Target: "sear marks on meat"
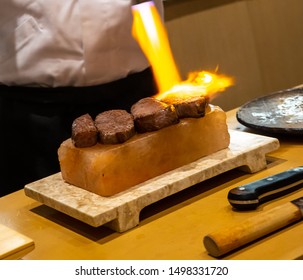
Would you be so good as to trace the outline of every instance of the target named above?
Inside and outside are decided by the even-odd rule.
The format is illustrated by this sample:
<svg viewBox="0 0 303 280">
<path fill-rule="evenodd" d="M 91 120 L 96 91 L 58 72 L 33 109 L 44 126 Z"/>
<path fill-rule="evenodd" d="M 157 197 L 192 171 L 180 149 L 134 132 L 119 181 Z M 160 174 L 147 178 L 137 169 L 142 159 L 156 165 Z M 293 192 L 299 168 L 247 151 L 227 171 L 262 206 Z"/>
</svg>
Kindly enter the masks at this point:
<svg viewBox="0 0 303 280">
<path fill-rule="evenodd" d="M 80 148 L 93 146 L 97 143 L 98 133 L 97 128 L 96 128 L 93 120 L 89 114 L 85 114 L 75 119 L 72 124 L 72 134 L 71 138 L 75 146 Z"/>
<path fill-rule="evenodd" d="M 175 108 L 178 116 L 180 118 L 189 118 L 187 117 L 196 118 L 203 117 L 205 114 L 205 109 L 208 103 L 208 101 L 205 97 L 201 96 L 197 96 L 193 97 L 189 97 L 185 99 L 180 99 L 177 97 L 171 97 L 168 99 L 161 100 L 164 102 L 168 104 L 172 104 Z"/>
<path fill-rule="evenodd" d="M 125 110 L 120 110 L 111 110 L 105 111 L 97 115 L 95 119 L 95 124 L 98 130 L 99 134 L 99 142 L 103 144 L 116 144 L 125 142 L 135 134 L 134 120 L 132 115 Z"/>
<path fill-rule="evenodd" d="M 179 120 L 174 106 L 164 103 L 152 97 L 148 97 L 140 100 L 131 107 L 131 112 L 134 117 L 135 126 L 137 131 L 141 133 L 146 132 L 158 130 L 160 129 L 179 122 Z"/>
<path fill-rule="evenodd" d="M 180 119 L 190 117 L 194 118 L 203 117 L 209 100 L 207 97 L 199 96 L 188 96 L 187 98 L 175 96 L 168 96 L 162 100 L 151 97 L 144 98 L 140 100 L 131 107 L 131 114 L 124 110 L 110 110 L 99 113 L 94 121 L 89 114 L 82 115 L 73 121 L 72 128 L 72 134 L 71 139 L 76 147 L 89 147 L 95 145 L 98 141 L 103 144 L 117 144 L 125 142 L 138 132 L 141 133 L 155 131 L 168 126 L 178 123 Z"/>
</svg>

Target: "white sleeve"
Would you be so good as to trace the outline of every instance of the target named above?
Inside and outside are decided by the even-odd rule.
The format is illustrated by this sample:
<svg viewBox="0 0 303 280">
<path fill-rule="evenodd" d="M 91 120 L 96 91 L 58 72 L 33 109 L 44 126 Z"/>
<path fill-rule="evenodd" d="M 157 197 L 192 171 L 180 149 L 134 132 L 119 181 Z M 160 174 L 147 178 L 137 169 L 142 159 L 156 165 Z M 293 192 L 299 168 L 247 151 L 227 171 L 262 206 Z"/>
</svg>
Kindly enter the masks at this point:
<svg viewBox="0 0 303 280">
<path fill-rule="evenodd" d="M 0 83 L 10 85 L 48 86 L 52 87 L 61 86 L 81 86 L 101 84 L 125 77 L 131 73 L 140 71 L 148 67 L 148 63 L 140 48 L 131 35 L 132 17 L 131 6 L 134 1 L 130 0 L 54 0 L 50 1 L 36 0 L 3 0 L 9 3 L 0 8 Z M 154 0 L 161 14 L 163 14 L 162 0 Z"/>
</svg>

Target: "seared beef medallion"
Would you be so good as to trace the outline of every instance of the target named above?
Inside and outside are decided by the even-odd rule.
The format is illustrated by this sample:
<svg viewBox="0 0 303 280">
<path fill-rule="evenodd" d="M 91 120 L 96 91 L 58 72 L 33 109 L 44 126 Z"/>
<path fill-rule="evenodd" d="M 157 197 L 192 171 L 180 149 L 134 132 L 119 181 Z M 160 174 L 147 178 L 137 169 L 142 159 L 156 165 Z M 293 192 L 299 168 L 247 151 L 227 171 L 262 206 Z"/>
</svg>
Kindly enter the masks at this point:
<svg viewBox="0 0 303 280">
<path fill-rule="evenodd" d="M 93 120 L 89 114 L 85 114 L 75 119 L 72 124 L 72 134 L 71 138 L 75 146 L 80 148 L 92 146 L 96 144 L 97 142 L 97 138 L 98 132 Z"/>
<path fill-rule="evenodd" d="M 170 97 L 166 99 L 160 100 L 163 102 L 168 103 L 166 104 L 171 104 L 175 107 L 177 114 L 179 118 L 185 118 L 189 117 L 196 118 L 203 117 L 205 114 L 205 109 L 207 105 L 208 102 L 206 98 L 201 96 L 189 97 L 185 99 L 183 98 L 179 98 L 176 96 L 174 97 Z"/>
<path fill-rule="evenodd" d="M 156 99 L 152 97 L 148 97 L 140 100 L 131 107 L 131 112 L 134 118 L 135 126 L 137 131 L 141 133 L 146 132 L 158 130 L 167 126 L 178 123 L 179 121 L 176 111 L 173 105 L 169 105 Z"/>
<path fill-rule="evenodd" d="M 132 115 L 125 110 L 109 110 L 101 113 L 96 116 L 95 120 L 95 124 L 98 130 L 99 134 L 99 142 L 103 144 L 117 144 L 125 142 L 135 134 L 134 120 Z"/>
</svg>

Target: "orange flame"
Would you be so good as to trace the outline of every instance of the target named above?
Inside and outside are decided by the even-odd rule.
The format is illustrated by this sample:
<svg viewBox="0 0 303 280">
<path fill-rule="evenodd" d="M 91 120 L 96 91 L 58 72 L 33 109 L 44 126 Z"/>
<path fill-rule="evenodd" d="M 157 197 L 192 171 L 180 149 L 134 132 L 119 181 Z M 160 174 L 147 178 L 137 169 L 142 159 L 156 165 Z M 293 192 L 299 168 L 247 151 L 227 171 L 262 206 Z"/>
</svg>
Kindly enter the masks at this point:
<svg viewBox="0 0 303 280">
<path fill-rule="evenodd" d="M 181 79 L 172 54 L 168 38 L 160 16 L 153 2 L 145 2 L 134 6 L 133 7 L 133 14 L 134 18 L 133 27 L 133 35 L 138 42 L 150 63 L 160 92 L 163 92 L 169 89 L 174 85 L 180 82 Z"/>
<path fill-rule="evenodd" d="M 213 96 L 215 93 L 223 91 L 228 87 L 233 85 L 233 79 L 229 77 L 205 71 L 189 73 L 187 81 L 182 81 L 173 56 L 171 50 L 167 34 L 160 16 L 153 2 L 151 1 L 132 6 L 134 19 L 133 26 L 133 37 L 137 40 L 149 62 L 150 63 L 158 86 L 159 92 L 155 97 L 158 99 L 165 99 L 170 96 L 178 96 L 180 99 L 189 97 L 200 96 Z"/>
<path fill-rule="evenodd" d="M 170 97 L 177 96 L 181 99 L 185 99 L 189 97 L 195 97 L 202 96 L 213 97 L 216 93 L 224 91 L 227 87 L 233 85 L 233 79 L 224 75 L 222 75 L 206 71 L 202 71 L 198 72 L 192 72 L 188 75 L 188 79 L 180 83 L 175 85 L 170 89 L 165 92 L 159 93 L 156 96 L 156 98 L 161 100 L 165 99 L 169 99 Z"/>
</svg>

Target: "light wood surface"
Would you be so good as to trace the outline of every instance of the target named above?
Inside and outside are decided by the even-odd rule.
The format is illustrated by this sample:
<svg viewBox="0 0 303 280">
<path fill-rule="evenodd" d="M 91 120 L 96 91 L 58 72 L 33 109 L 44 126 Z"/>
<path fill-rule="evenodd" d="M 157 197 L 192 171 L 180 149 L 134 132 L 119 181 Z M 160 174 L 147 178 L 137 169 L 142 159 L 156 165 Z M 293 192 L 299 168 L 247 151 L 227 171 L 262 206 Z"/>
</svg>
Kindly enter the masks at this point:
<svg viewBox="0 0 303 280">
<path fill-rule="evenodd" d="M 10 260 L 19 259 L 34 249 L 34 241 L 26 236 L 1 224 L 0 225 L 0 260 Z"/>
<path fill-rule="evenodd" d="M 140 225 L 124 233 L 117 233 L 103 226 L 96 228 L 87 225 L 25 196 L 23 190 L 14 193 L 0 198 L 0 223 L 5 225 L 29 237 L 35 241 L 35 250 L 25 255 L 23 259 L 160 259 L 215 259 L 207 253 L 202 241 L 204 236 L 222 227 L 241 222 L 260 213 L 297 198 L 303 196 L 303 189 L 260 206 L 257 210 L 244 212 L 233 211 L 227 199 L 227 194 L 230 189 L 238 186 L 303 164 L 301 155 L 303 151 L 302 139 L 285 137 L 279 138 L 281 147 L 268 155 L 268 164 L 265 170 L 252 174 L 248 174 L 237 170 L 229 171 L 169 197 L 143 209 L 140 216 Z M 225 256 L 224 259 L 292 259 L 303 258 L 303 245 L 302 241 L 303 229 L 303 222 L 299 221 Z M 237 123 L 235 119 L 235 110 L 227 112 L 229 127 L 238 130 L 247 130 Z"/>
</svg>

